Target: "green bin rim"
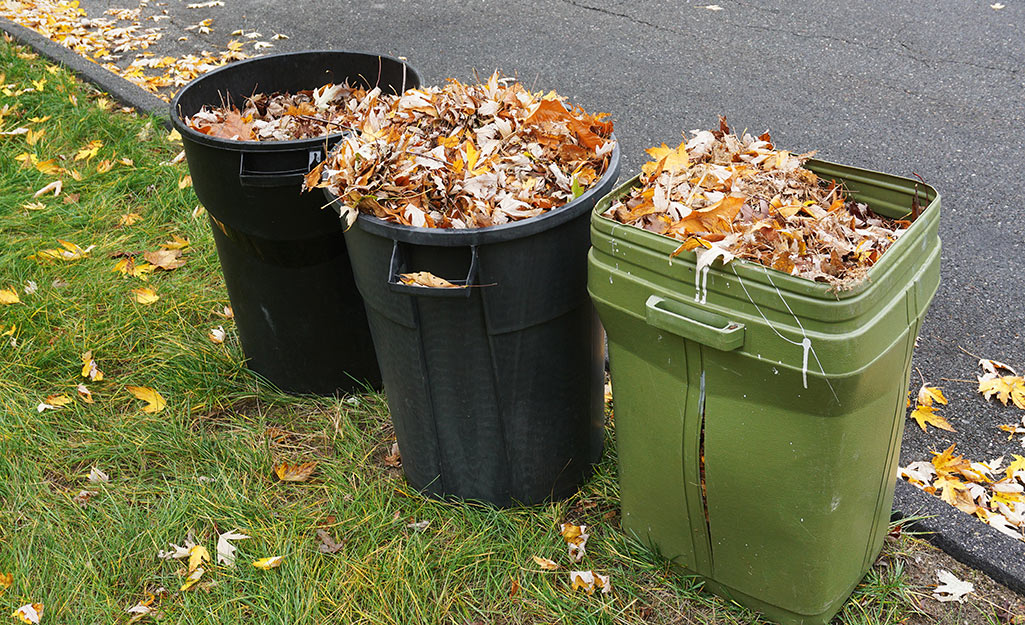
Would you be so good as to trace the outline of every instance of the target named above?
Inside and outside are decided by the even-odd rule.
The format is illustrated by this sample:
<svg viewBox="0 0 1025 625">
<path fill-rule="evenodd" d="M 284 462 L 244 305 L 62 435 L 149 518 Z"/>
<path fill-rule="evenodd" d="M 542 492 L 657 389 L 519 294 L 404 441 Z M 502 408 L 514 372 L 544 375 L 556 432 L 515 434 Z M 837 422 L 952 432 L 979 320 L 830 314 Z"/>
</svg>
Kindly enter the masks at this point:
<svg viewBox="0 0 1025 625">
<path fill-rule="evenodd" d="M 804 166 L 822 178 L 834 179 L 843 184 L 849 180 L 913 196 L 915 187 L 919 185 L 919 197 L 928 202 L 915 222 L 881 256 L 869 270 L 865 279 L 848 289 L 840 290 L 828 284 L 802 278 L 750 261 L 737 258 L 731 262 L 731 269 L 741 278 L 761 282 L 769 275 L 778 288 L 815 298 L 840 300 L 854 297 L 869 289 L 875 279 L 885 274 L 902 254 L 912 253 L 913 240 L 917 239 L 926 227 L 924 216 L 936 214 L 941 200 L 940 194 L 933 186 L 912 179 L 817 159 L 810 159 Z M 603 216 L 612 203 L 640 184 L 640 174 L 636 174 L 611 191 L 596 204 L 593 210 L 591 222 L 594 229 L 613 240 L 619 239 L 658 252 L 664 252 L 667 258 L 679 247 L 681 241 L 621 223 Z M 676 255 L 674 262 L 697 264 L 696 251 L 688 250 Z M 899 215 L 888 215 L 895 219 Z"/>
</svg>

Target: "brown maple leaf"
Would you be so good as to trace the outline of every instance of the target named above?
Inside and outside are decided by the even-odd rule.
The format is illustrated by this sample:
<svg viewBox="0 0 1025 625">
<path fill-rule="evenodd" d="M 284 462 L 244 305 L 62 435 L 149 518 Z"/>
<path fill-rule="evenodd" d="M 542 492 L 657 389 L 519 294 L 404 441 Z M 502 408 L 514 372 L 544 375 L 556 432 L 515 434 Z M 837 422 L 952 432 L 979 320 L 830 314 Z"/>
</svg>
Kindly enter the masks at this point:
<svg viewBox="0 0 1025 625">
<path fill-rule="evenodd" d="M 289 482 L 303 482 L 307 481 L 318 463 L 314 461 L 292 465 L 287 462 L 281 464 L 274 467 L 274 471 L 280 481 Z"/>
</svg>

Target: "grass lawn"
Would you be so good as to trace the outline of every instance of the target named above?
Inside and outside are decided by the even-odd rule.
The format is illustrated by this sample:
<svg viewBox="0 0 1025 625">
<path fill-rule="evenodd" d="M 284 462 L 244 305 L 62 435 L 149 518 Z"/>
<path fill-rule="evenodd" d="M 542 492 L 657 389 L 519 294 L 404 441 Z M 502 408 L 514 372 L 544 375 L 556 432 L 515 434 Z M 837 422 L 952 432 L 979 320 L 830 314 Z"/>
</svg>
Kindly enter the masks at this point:
<svg viewBox="0 0 1025 625">
<path fill-rule="evenodd" d="M 228 303 L 207 222 L 188 183 L 186 163 L 173 161 L 181 148 L 156 121 L 133 113 L 26 50 L 0 41 L 0 134 L 0 289 L 21 301 L 0 306 L 0 572 L 13 574 L 12 587 L 0 591 L 0 620 L 25 603 L 44 603 L 43 623 L 82 624 L 128 622 L 127 609 L 157 594 L 141 623 L 760 623 L 758 615 L 714 596 L 619 531 L 613 431 L 595 476 L 572 499 L 532 508 L 497 510 L 487 506 L 426 500 L 408 488 L 400 472 L 384 463 L 393 439 L 384 396 L 372 394 L 339 398 L 295 397 L 280 394 L 247 372 L 231 320 L 217 315 Z M 1000 623 L 1001 588 L 905 533 L 894 533 L 874 568 L 838 617 L 841 623 Z M 194 588 L 182 592 L 187 561 L 157 557 L 189 535 L 216 555 L 217 536 L 232 529 L 251 537 L 236 541 L 236 566 L 210 565 Z M 605 596 L 571 590 L 566 569 L 569 562 L 556 526 L 563 521 L 587 524 L 593 533 L 580 568 L 610 575 L 615 592 Z M 966 604 L 940 604 L 929 597 L 939 565 L 975 581 L 980 592 Z M 143 254 L 187 238 L 182 267 L 131 276 L 114 268 L 126 259 L 143 266 Z M 275 464 L 317 461 L 312 478 L 302 483 L 280 483 L 272 472 Z M 162 410 L 152 413 L 127 387 L 153 388 L 167 402 Z M 261 571 L 250 563 L 268 556 L 285 556 L 279 568 Z M 83 377 L 83 355 L 88 351 L 103 379 Z M 559 571 L 543 571 L 531 560 L 536 554 L 561 563 Z M 133 289 L 151 288 L 160 298 L 146 305 L 135 300 Z M 323 532 L 342 545 L 333 554 L 319 551 Z M 57 179 L 63 183 L 59 194 L 32 195 Z M 212 341 L 208 332 L 221 325 L 227 332 L 223 345 Z M 89 481 L 94 467 L 109 476 L 109 481 Z M 423 531 L 408 525 L 429 520 Z"/>
</svg>

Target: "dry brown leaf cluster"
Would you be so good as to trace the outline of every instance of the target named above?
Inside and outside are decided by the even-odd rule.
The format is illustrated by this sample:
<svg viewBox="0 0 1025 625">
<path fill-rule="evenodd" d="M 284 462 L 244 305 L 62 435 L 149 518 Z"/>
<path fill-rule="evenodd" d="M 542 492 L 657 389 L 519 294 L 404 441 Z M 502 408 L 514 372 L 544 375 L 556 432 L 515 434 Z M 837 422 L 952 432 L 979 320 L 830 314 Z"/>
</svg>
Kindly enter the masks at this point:
<svg viewBox="0 0 1025 625">
<path fill-rule="evenodd" d="M 837 183 L 823 180 L 802 166 L 813 153 L 797 154 L 775 149 L 768 132 L 759 136 L 732 134 L 723 117 L 718 130 L 696 130 L 675 149 L 663 145 L 646 151 L 654 159 L 643 166 L 639 186 L 611 206 L 604 217 L 683 241 L 675 253 L 702 248 L 712 249 L 726 262 L 739 257 L 792 275 L 827 283 L 839 289 L 848 288 L 859 282 L 884 251 L 904 232 L 911 222 L 884 218 L 872 212 L 866 205 L 850 201 Z"/>
<path fill-rule="evenodd" d="M 294 94 L 277 92 L 269 94 L 260 93 L 247 97 L 241 111 L 228 104 L 219 106 L 208 105 L 184 120 L 189 127 L 199 132 L 223 139 L 247 141 L 280 141 L 313 138 L 351 130 L 365 117 L 373 114 L 381 115 L 395 96 L 383 96 L 379 87 L 369 90 L 344 84 L 337 85 L 329 83 L 314 89 L 300 91 Z"/>
<path fill-rule="evenodd" d="M 358 122 L 358 131 L 342 139 L 325 161 L 307 177 L 306 187 L 326 187 L 341 199 L 343 217 L 351 226 L 360 211 L 402 225 L 433 228 L 473 228 L 497 225 L 536 216 L 565 204 L 594 184 L 605 172 L 613 150 L 612 125 L 603 114 L 592 115 L 570 105 L 554 92 L 536 93 L 495 73 L 484 83 L 466 84 L 450 79 L 444 86 L 407 90 L 401 97 L 388 99 L 387 110 L 375 110 Z"/>
</svg>

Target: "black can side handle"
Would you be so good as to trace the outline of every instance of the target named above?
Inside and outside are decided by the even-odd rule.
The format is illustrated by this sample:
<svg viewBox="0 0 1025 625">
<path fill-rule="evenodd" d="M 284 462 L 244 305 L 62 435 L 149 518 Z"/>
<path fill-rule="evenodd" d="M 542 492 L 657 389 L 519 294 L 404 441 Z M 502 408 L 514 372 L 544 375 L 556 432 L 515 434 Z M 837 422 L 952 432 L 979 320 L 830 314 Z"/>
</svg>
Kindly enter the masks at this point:
<svg viewBox="0 0 1025 625">
<path fill-rule="evenodd" d="M 432 287 L 406 284 L 401 281 L 400 274 L 415 273 L 408 268 L 409 263 L 406 254 L 406 245 L 396 240 L 393 244 L 393 248 L 389 265 L 387 282 L 391 291 L 421 297 L 465 298 L 469 298 L 473 287 L 481 287 L 478 283 L 479 257 L 478 245 L 469 246 L 470 254 L 470 265 L 465 279 L 447 280 L 457 287 Z"/>
<path fill-rule="evenodd" d="M 326 152 L 322 146 L 307 149 L 295 150 L 293 154 L 289 156 L 288 162 L 298 165 L 288 170 L 272 169 L 261 164 L 263 153 L 259 152 L 240 152 L 239 182 L 242 187 L 258 187 L 262 188 L 301 185 L 305 176 L 318 164 L 324 160 Z M 279 155 L 271 162 L 278 167 L 281 165 L 281 159 Z"/>
</svg>

